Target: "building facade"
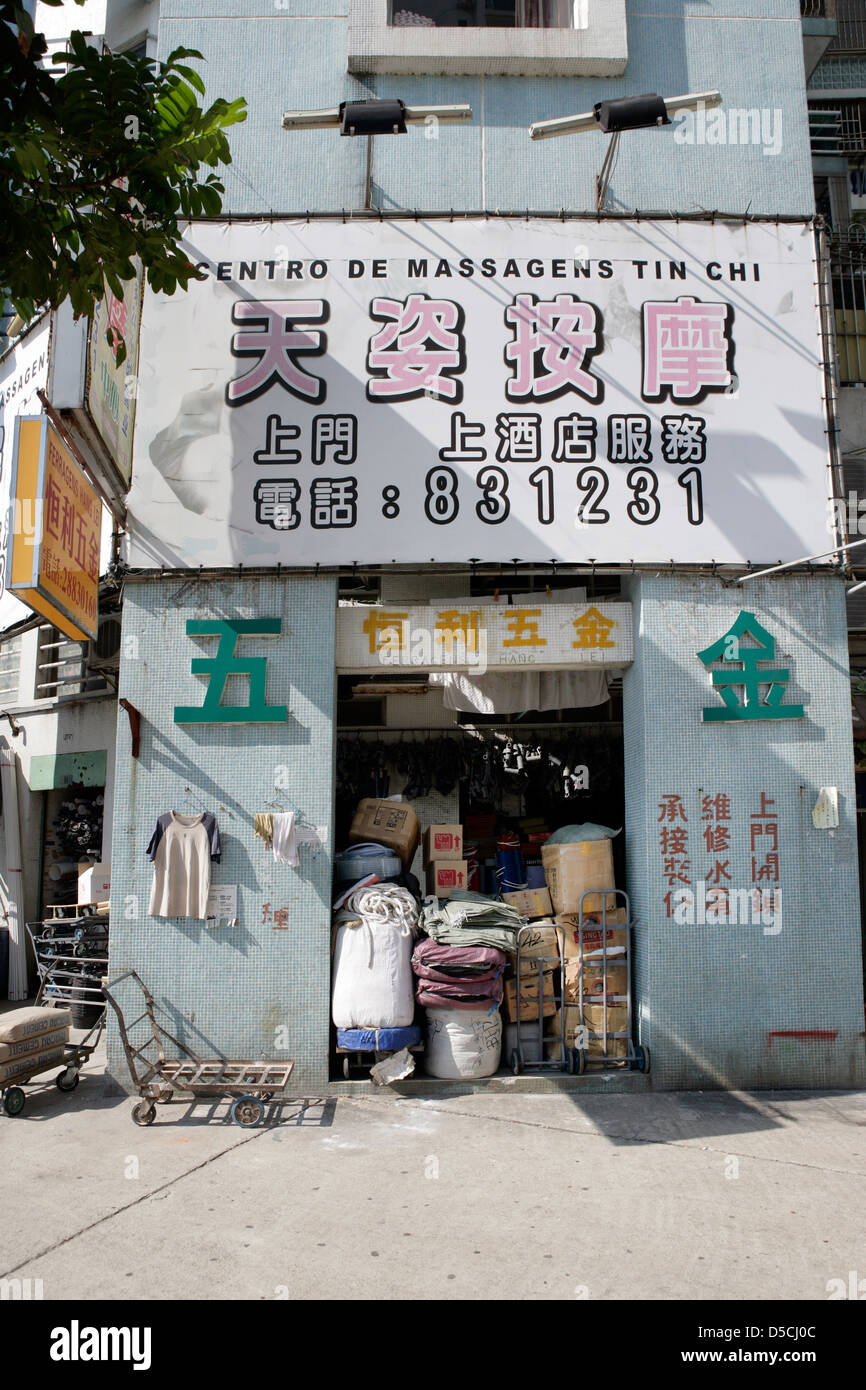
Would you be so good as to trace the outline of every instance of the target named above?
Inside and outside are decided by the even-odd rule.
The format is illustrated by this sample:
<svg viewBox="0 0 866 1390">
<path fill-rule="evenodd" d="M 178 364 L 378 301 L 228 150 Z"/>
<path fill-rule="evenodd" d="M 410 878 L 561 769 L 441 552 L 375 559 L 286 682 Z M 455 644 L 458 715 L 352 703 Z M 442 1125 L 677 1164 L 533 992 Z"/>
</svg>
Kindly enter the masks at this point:
<svg viewBox="0 0 866 1390">
<path fill-rule="evenodd" d="M 233 132 L 224 221 L 189 231 L 207 279 L 172 306 L 145 295 L 119 692 L 141 716 L 136 758 L 125 713 L 118 724 L 112 858 L 111 973 L 135 968 L 195 1051 L 250 1058 L 292 1056 L 299 1091 L 339 1085 L 329 1027 L 332 862 L 358 789 L 357 747 L 379 746 L 390 792 L 407 794 L 424 822 L 462 820 L 468 805 L 458 779 L 403 776 L 407 744 L 514 734 L 515 716 L 467 720 L 429 677 L 436 660 L 401 656 L 378 684 L 346 640 L 346 624 L 420 611 L 482 613 L 488 632 L 507 603 L 514 646 L 553 643 L 544 604 L 576 628 L 567 656 L 542 668 L 605 684 L 522 719 L 534 739 L 571 739 L 590 778 L 573 808 L 555 791 L 556 820 L 599 820 L 622 829 L 615 860 L 635 917 L 635 1030 L 652 1055 L 651 1073 L 577 1078 L 573 1085 L 631 1088 L 858 1085 L 864 1077 L 862 949 L 844 575 L 834 562 L 833 381 L 824 368 L 823 244 L 816 242 L 805 67 L 816 38 L 794 1 L 666 4 L 653 0 L 547 6 L 332 0 L 316 5 L 245 0 L 229 22 L 216 0 L 165 0 L 157 19 L 160 54 L 182 45 L 202 51 L 209 96 L 247 96 L 249 120 Z M 223 843 L 213 881 L 236 891 L 215 924 L 150 917 L 148 842 L 158 816 L 215 814 Z M 719 90 L 723 105 L 689 111 L 668 128 L 625 131 L 601 211 L 596 184 L 609 138 L 598 132 L 531 141 L 528 126 L 648 90 L 666 97 Z M 678 389 L 646 347 L 655 305 L 684 307 L 710 304 L 732 356 Z M 342 138 L 337 128 L 283 128 L 283 114 L 388 98 L 412 108 L 468 105 L 471 119 L 423 118 L 402 134 Z M 396 302 L 448 302 L 434 324 L 440 374 L 382 398 Z M 303 833 L 296 870 L 275 863 L 253 831 L 256 813 L 293 810 Z M 568 535 L 544 514 L 554 467 L 588 463 Z M 699 411 L 714 451 L 697 443 L 691 484 L 662 439 Z M 508 405 L 548 429 L 538 454 L 505 457 Z M 632 646 L 607 658 L 597 628 L 609 605 L 628 610 Z M 520 319 L 543 298 L 573 316 L 557 339 L 538 317 L 528 346 Z M 486 421 L 485 477 L 464 436 L 433 435 L 459 412 L 464 426 Z M 272 330 L 261 305 L 301 300 L 281 323 L 275 364 L 254 337 Z M 368 475 L 383 496 L 341 533 L 338 508 L 356 507 Z M 571 455 L 553 432 L 575 417 L 590 421 Z M 520 376 L 566 374 L 548 401 Z M 109 1032 L 109 1072 L 126 1084 L 119 1038 Z M 653 533 L 658 487 L 663 519 L 678 498 L 678 526 Z M 387 506 L 405 509 L 389 532 Z M 742 680 L 724 683 L 729 658 Z"/>
</svg>

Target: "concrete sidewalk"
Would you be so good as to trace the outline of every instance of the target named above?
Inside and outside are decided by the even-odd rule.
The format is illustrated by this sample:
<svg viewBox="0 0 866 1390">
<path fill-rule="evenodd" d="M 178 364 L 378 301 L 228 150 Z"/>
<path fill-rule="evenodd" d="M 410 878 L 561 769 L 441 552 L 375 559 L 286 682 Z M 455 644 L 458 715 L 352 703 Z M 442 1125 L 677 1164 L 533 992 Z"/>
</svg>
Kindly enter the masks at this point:
<svg viewBox="0 0 866 1390">
<path fill-rule="evenodd" d="M 4 1218 L 0 1228 L 0 1277 L 41 1278 L 46 1299 L 248 1298 L 623 1299 L 827 1299 L 829 1280 L 866 1279 L 866 1093 L 695 1093 L 603 1096 L 595 1094 L 397 1096 L 371 1088 L 368 1095 L 276 1110 L 255 1130 L 231 1125 L 225 1107 L 171 1105 L 146 1130 L 132 1124 L 130 1100 L 103 1097 L 100 1063 L 94 1059 L 72 1096 L 34 1081 L 20 1117 L 0 1116 L 0 1161 L 4 1175 Z"/>
</svg>

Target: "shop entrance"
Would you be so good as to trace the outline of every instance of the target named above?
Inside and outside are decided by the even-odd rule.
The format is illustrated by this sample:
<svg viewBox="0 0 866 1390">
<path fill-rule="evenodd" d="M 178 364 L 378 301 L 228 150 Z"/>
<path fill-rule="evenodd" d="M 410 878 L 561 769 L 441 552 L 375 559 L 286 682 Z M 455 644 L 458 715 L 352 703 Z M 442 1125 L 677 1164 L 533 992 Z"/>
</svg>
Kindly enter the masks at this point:
<svg viewBox="0 0 866 1390">
<path fill-rule="evenodd" d="M 610 841 L 615 886 L 625 888 L 624 783 L 621 669 L 579 670 L 565 667 L 542 674 L 499 672 L 482 686 L 497 709 L 452 708 L 480 701 L 455 675 L 399 669 L 339 675 L 335 818 L 335 902 L 368 873 L 406 888 L 420 900 L 435 894 L 441 903 L 464 890 L 498 900 L 515 890 L 527 892 L 520 909 L 534 921 L 552 923 L 556 914 L 546 883 L 541 849 L 550 836 L 574 826 L 605 827 L 616 833 Z M 411 808 L 419 823 L 420 843 L 408 863 L 376 850 L 373 830 L 369 848 L 351 846 L 352 823 L 361 802 L 388 801 Z M 377 1059 L 401 1036 L 359 1028 L 357 1038 L 372 1045 L 353 1051 L 342 1046 L 348 1031 L 331 1024 L 331 1079 L 365 1080 Z M 512 1014 L 503 999 L 498 1075 L 511 1075 Z M 434 844 L 424 842 L 431 827 L 456 828 L 457 848 L 438 861 Z M 359 900 L 351 897 L 335 920 L 334 941 Z M 412 1024 L 424 1035 L 430 1013 L 416 1004 Z M 423 1053 L 418 1053 L 412 1081 L 427 1078 Z M 544 708 L 518 708 L 526 694 L 539 696 Z M 506 952 L 504 980 L 515 974 L 513 952 Z M 561 997 L 550 1017 L 560 1026 Z M 550 707 L 557 694 L 571 702 Z"/>
</svg>

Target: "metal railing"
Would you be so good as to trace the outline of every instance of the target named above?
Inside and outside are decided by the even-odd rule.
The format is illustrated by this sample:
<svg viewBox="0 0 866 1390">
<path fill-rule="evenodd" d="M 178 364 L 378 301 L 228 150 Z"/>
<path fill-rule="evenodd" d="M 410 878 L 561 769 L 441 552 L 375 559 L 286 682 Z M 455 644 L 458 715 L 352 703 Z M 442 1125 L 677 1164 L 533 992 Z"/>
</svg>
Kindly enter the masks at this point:
<svg viewBox="0 0 866 1390">
<path fill-rule="evenodd" d="M 866 3 L 862 0 L 835 0 L 835 16 L 837 27 L 837 34 L 828 52 L 866 50 Z"/>
<path fill-rule="evenodd" d="M 22 645 L 20 636 L 7 639 L 0 644 L 0 703 L 4 705 L 17 703 L 19 692 L 19 676 Z"/>
<path fill-rule="evenodd" d="M 108 689 L 108 683 L 103 673 L 90 673 L 87 658 L 89 644 L 83 644 L 70 640 L 53 628 L 40 628 L 35 693 L 35 699 L 48 699 L 80 695 Z"/>
<path fill-rule="evenodd" d="M 834 18 L 836 0 L 800 0 L 801 18 Z"/>
<path fill-rule="evenodd" d="M 813 156 L 830 156 L 866 153 L 866 124 L 863 107 L 857 100 L 832 103 L 809 103 L 809 123 L 811 148 Z"/>
<path fill-rule="evenodd" d="M 833 294 L 838 376 L 840 386 L 866 382 L 866 226 L 854 223 L 843 233 L 830 237 L 830 263 Z"/>
</svg>

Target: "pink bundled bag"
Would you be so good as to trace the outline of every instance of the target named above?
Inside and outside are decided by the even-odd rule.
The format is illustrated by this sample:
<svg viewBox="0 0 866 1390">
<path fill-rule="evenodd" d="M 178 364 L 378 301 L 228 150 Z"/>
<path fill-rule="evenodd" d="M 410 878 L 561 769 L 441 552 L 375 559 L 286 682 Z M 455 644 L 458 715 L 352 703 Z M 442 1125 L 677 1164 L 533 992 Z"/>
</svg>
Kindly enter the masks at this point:
<svg viewBox="0 0 866 1390">
<path fill-rule="evenodd" d="M 438 943 L 430 939 L 424 939 L 414 948 L 412 966 L 417 978 L 416 1001 L 426 1007 L 463 1009 L 496 1008 L 502 998 L 503 990 L 502 976 L 506 960 L 505 954 L 495 948 L 474 945 L 457 947 Z"/>
<path fill-rule="evenodd" d="M 501 973 L 506 961 L 505 953 L 497 949 L 478 945 L 454 946 L 439 943 L 429 938 L 424 938 L 415 947 L 412 958 L 412 966 L 415 973 L 420 979 L 445 981 L 464 980 L 491 980 Z"/>
</svg>

